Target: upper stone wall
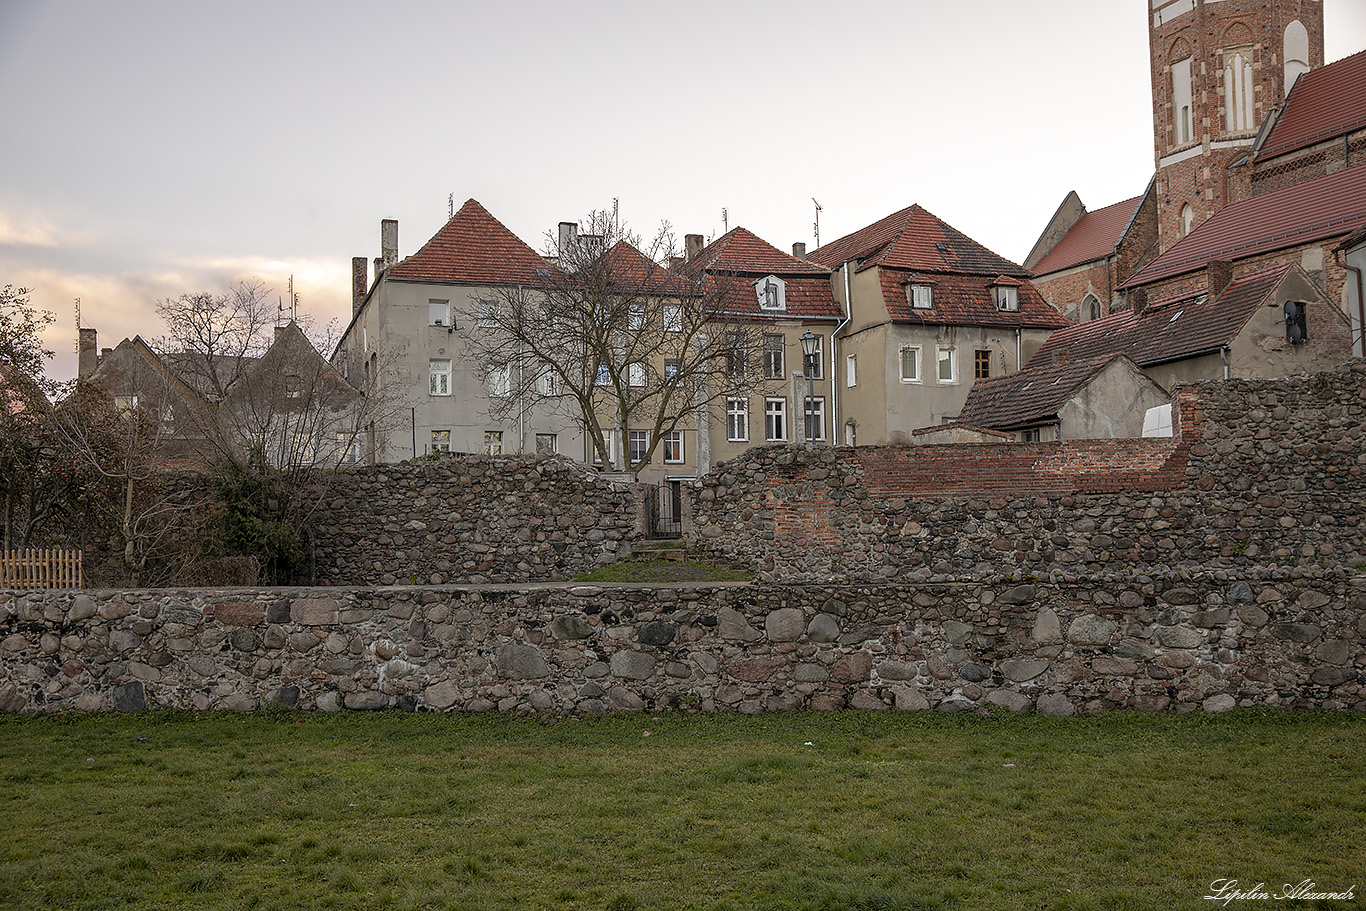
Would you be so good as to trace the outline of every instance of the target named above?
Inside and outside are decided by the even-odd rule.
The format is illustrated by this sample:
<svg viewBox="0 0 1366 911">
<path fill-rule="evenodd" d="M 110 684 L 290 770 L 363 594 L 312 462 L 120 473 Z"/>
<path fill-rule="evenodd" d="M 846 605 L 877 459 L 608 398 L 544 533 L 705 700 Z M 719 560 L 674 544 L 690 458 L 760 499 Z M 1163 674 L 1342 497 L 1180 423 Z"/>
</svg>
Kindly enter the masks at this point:
<svg viewBox="0 0 1366 911">
<path fill-rule="evenodd" d="M 797 446 L 760 447 L 717 467 L 688 493 L 685 531 L 691 547 L 749 566 L 771 579 L 813 578 L 896 579 L 1023 573 L 1035 575 L 1267 564 L 1355 564 L 1366 551 L 1361 505 L 1366 487 L 1366 362 L 1356 360 L 1336 371 L 1274 380 L 1206 382 L 1179 390 L 1182 435 L 1174 440 L 1124 440 L 1000 445 L 848 448 Z"/>
</svg>

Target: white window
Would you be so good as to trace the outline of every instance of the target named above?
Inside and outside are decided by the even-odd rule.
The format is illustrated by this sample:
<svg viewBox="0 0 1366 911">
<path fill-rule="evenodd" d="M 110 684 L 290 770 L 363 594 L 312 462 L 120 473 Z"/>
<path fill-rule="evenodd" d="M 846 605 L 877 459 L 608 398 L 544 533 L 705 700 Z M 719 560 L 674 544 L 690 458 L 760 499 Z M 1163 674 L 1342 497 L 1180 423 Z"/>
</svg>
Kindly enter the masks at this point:
<svg viewBox="0 0 1366 911">
<path fill-rule="evenodd" d="M 764 362 L 765 376 L 771 378 L 782 378 L 785 374 L 785 341 L 783 335 L 772 334 L 764 336 Z"/>
<path fill-rule="evenodd" d="M 495 302 L 480 301 L 478 308 L 478 328 L 497 328 L 497 306 Z"/>
<path fill-rule="evenodd" d="M 810 358 L 803 358 L 807 361 L 804 365 L 804 376 L 814 379 L 823 379 L 823 336 L 816 335 L 814 341 L 814 352 Z"/>
<path fill-rule="evenodd" d="M 942 384 L 953 384 L 957 382 L 956 351 L 952 348 L 941 347 L 937 349 L 938 382 Z"/>
<path fill-rule="evenodd" d="M 1224 52 L 1224 85 L 1225 125 L 1228 132 L 1245 132 L 1254 128 L 1254 112 L 1252 51 L 1251 46 Z"/>
<path fill-rule="evenodd" d="M 846 386 L 850 388 L 857 386 L 857 366 L 856 355 L 848 355 L 846 358 Z"/>
<path fill-rule="evenodd" d="M 510 395 L 510 369 L 508 365 L 490 365 L 487 376 L 487 392 L 492 397 L 505 397 Z"/>
<path fill-rule="evenodd" d="M 647 374 L 645 363 L 636 362 L 628 365 L 628 379 L 630 387 L 645 387 Z"/>
<path fill-rule="evenodd" d="M 614 463 L 615 459 L 616 441 L 616 430 L 602 430 L 603 438 L 603 442 L 606 449 L 607 461 L 609 464 Z M 592 446 L 593 452 L 593 460 L 594 464 L 602 464 L 602 456 L 597 450 L 597 446 Z"/>
<path fill-rule="evenodd" d="M 432 326 L 445 327 L 451 325 L 449 318 L 449 300 L 429 299 L 429 324 Z"/>
<path fill-rule="evenodd" d="M 662 321 L 664 330 L 672 332 L 682 332 L 682 318 L 681 307 L 676 305 L 670 305 L 662 307 Z"/>
<path fill-rule="evenodd" d="M 909 286 L 909 294 L 911 305 L 914 309 L 930 309 L 932 306 L 932 286 L 921 284 L 913 284 Z"/>
<path fill-rule="evenodd" d="M 537 374 L 536 385 L 536 390 L 539 395 L 550 397 L 558 395 L 558 379 L 552 367 L 548 365 L 543 365 Z"/>
<path fill-rule="evenodd" d="M 490 431 L 484 431 L 483 454 L 493 456 L 501 455 L 503 451 L 503 435 L 501 431 Z"/>
<path fill-rule="evenodd" d="M 1285 28 L 1283 49 L 1284 69 L 1284 90 L 1287 96 L 1300 76 L 1309 71 L 1309 39 L 1307 29 L 1301 21 L 1295 19 Z"/>
<path fill-rule="evenodd" d="M 770 442 L 787 440 L 787 429 L 786 424 L 787 404 L 786 399 L 778 398 L 766 399 L 765 414 L 765 422 L 766 440 Z"/>
<path fill-rule="evenodd" d="M 785 309 L 785 282 L 775 276 L 769 276 L 755 283 L 756 294 L 761 310 L 780 311 Z"/>
<path fill-rule="evenodd" d="M 747 399 L 739 398 L 727 398 L 727 440 L 733 442 L 745 442 L 749 440 L 748 424 L 749 410 L 749 403 Z"/>
<path fill-rule="evenodd" d="M 1165 404 L 1148 409 L 1145 413 L 1142 437 L 1163 437 L 1168 438 L 1173 437 L 1172 404 Z"/>
<path fill-rule="evenodd" d="M 450 453 L 450 430 L 432 430 L 430 436 L 430 451 L 434 453 Z"/>
<path fill-rule="evenodd" d="M 804 423 L 805 438 L 807 441 L 824 442 L 826 438 L 825 431 L 825 418 L 824 399 L 820 397 L 803 399 Z"/>
<path fill-rule="evenodd" d="M 557 435 L 550 433 L 537 433 L 535 436 L 536 454 L 541 455 L 553 455 L 558 452 Z"/>
<path fill-rule="evenodd" d="M 1192 61 L 1189 57 L 1172 65 L 1170 70 L 1173 90 L 1174 145 L 1180 145 L 1191 142 L 1194 137 L 1192 118 Z"/>
<path fill-rule="evenodd" d="M 680 363 L 678 359 L 666 359 L 663 364 L 664 370 L 663 375 L 666 381 L 674 379 L 678 376 L 680 369 Z"/>
<path fill-rule="evenodd" d="M 630 460 L 633 464 L 642 462 L 646 458 L 649 448 L 650 431 L 640 430 L 629 430 L 628 435 Z"/>
<path fill-rule="evenodd" d="M 684 459 L 683 435 L 681 431 L 672 431 L 664 435 L 662 442 L 665 463 L 682 463 Z"/>
<path fill-rule="evenodd" d="M 114 398 L 116 409 L 121 412 L 129 412 L 139 407 L 139 397 L 136 393 L 131 395 L 116 395 Z"/>
<path fill-rule="evenodd" d="M 912 346 L 902 346 L 900 350 L 900 373 L 901 381 L 907 383 L 921 383 L 921 370 L 920 366 L 921 354 L 921 348 Z"/>
<path fill-rule="evenodd" d="M 645 328 L 646 310 L 644 303 L 633 303 L 628 306 L 628 317 L 627 324 L 629 329 L 638 330 Z"/>
<path fill-rule="evenodd" d="M 429 363 L 430 395 L 446 396 L 451 394 L 450 378 L 451 372 L 451 361 L 432 359 Z"/>
<path fill-rule="evenodd" d="M 726 371 L 729 376 L 740 378 L 747 376 L 748 372 L 747 367 L 744 335 L 737 331 L 727 331 L 723 345 L 724 355 L 726 359 Z"/>
<path fill-rule="evenodd" d="M 1019 307 L 1018 300 L 1018 288 L 1010 286 L 994 286 L 994 296 L 997 309 L 1003 311 L 1018 311 Z"/>
<path fill-rule="evenodd" d="M 353 464 L 358 461 L 359 440 L 352 434 L 348 432 L 336 432 L 336 448 L 338 464 Z"/>
<path fill-rule="evenodd" d="M 606 364 L 600 364 L 595 378 L 595 385 L 604 386 L 611 385 L 610 366 Z"/>
</svg>

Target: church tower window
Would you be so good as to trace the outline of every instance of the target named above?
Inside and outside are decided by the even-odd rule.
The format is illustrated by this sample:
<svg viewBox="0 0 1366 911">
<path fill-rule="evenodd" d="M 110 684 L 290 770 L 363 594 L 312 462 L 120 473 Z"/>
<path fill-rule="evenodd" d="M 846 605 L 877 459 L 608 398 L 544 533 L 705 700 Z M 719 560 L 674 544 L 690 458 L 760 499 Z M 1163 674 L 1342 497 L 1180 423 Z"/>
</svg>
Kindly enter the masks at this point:
<svg viewBox="0 0 1366 911">
<path fill-rule="evenodd" d="M 1246 132 L 1255 128 L 1252 53 L 1249 47 L 1230 50 L 1225 53 L 1224 80 L 1224 98 L 1227 132 Z"/>
<path fill-rule="evenodd" d="M 1301 21 L 1295 19 L 1286 27 L 1284 35 L 1284 92 L 1287 97 L 1298 77 L 1310 69 L 1309 58 L 1309 38 L 1307 29 Z"/>
<path fill-rule="evenodd" d="M 1193 141 L 1194 137 L 1192 105 L 1192 59 L 1188 57 L 1172 65 L 1171 70 L 1173 97 L 1174 133 L 1173 142 L 1177 145 L 1183 145 Z"/>
</svg>

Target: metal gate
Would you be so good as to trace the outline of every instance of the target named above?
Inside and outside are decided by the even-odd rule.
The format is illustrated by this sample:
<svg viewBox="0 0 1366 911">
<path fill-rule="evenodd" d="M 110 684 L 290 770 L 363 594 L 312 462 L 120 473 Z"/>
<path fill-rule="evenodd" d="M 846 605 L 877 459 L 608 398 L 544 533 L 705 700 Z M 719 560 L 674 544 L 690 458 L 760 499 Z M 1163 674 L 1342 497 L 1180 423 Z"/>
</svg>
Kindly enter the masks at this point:
<svg viewBox="0 0 1366 911">
<path fill-rule="evenodd" d="M 682 536 L 682 524 L 681 520 L 682 506 L 681 481 L 667 481 L 662 484 L 652 486 L 646 496 L 646 536 L 652 538 L 676 538 Z"/>
</svg>

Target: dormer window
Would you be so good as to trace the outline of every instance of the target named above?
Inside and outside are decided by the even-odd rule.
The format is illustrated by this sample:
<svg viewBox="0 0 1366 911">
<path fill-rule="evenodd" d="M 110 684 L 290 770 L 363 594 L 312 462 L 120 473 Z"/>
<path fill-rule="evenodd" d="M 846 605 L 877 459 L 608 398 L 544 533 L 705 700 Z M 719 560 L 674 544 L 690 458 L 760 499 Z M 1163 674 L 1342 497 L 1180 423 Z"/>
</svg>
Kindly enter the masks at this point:
<svg viewBox="0 0 1366 911">
<path fill-rule="evenodd" d="M 908 286 L 908 295 L 909 301 L 913 309 L 931 309 L 933 300 L 932 287 L 927 284 L 912 284 Z"/>
<path fill-rule="evenodd" d="M 997 285 L 993 287 L 993 295 L 997 310 L 1003 311 L 1019 311 L 1018 292 L 1018 287 Z"/>
<path fill-rule="evenodd" d="M 785 282 L 775 276 L 769 276 L 758 281 L 754 285 L 758 302 L 761 309 L 767 311 L 780 311 L 785 310 Z"/>
</svg>

